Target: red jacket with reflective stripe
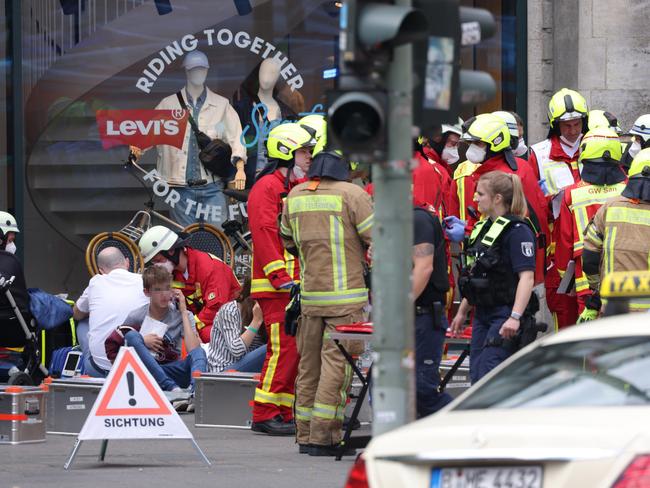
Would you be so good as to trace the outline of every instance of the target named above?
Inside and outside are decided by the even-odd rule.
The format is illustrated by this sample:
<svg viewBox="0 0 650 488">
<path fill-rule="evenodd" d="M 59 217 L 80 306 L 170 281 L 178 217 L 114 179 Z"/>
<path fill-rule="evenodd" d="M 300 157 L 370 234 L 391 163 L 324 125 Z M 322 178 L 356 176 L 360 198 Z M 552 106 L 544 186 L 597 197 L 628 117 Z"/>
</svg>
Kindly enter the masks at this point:
<svg viewBox="0 0 650 488">
<path fill-rule="evenodd" d="M 253 243 L 253 258 L 251 292 L 252 298 L 276 298 L 280 296 L 288 298 L 290 289 L 280 289 L 283 285 L 299 281 L 299 261 L 285 250 L 279 235 L 278 219 L 282 212 L 283 200 L 289 191 L 285 187 L 285 177 L 279 169 L 273 173 L 265 176 L 253 185 L 248 200 L 248 212 L 249 226 Z"/>
<path fill-rule="evenodd" d="M 190 248 L 185 248 L 188 262 L 187 267 L 188 276 L 186 279 L 180 271 L 174 271 L 174 281 L 182 285 L 182 292 L 188 300 L 188 307 L 204 325 L 211 326 L 217 312 L 223 304 L 233 300 L 239 295 L 241 287 L 230 266 L 219 259 L 205 252 Z"/>
<path fill-rule="evenodd" d="M 569 261 L 574 259 L 575 265 L 575 282 L 578 295 L 589 294 L 589 286 L 586 278 L 583 274 L 581 257 L 584 245 L 584 232 L 588 223 L 595 215 L 598 210 L 608 199 L 620 195 L 625 186 L 625 182 L 612 185 L 593 185 L 584 181 L 580 181 L 569 187 L 565 188 L 559 216 L 553 227 L 553 240 L 556 244 L 554 261 L 561 278 L 567 269 Z"/>
</svg>

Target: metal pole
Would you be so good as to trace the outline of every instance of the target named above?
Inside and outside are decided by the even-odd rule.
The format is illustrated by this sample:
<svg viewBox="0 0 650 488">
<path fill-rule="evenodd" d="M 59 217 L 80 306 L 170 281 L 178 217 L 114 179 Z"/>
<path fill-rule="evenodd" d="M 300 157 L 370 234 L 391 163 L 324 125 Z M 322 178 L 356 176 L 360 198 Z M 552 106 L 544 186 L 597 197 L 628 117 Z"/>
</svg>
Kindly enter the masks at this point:
<svg viewBox="0 0 650 488">
<path fill-rule="evenodd" d="M 413 351 L 413 308 L 410 296 L 410 280 L 413 221 L 410 162 L 412 154 L 412 49 L 409 44 L 395 48 L 394 57 L 387 74 L 387 88 L 389 96 L 388 123 L 388 162 L 373 166 L 373 180 L 375 196 L 375 213 L 373 229 L 373 319 L 375 330 L 373 337 L 373 349 L 375 353 L 373 368 L 373 408 L 374 412 L 373 437 L 410 422 L 414 417 L 410 403 L 412 387 L 412 369 L 409 351 Z M 395 0 L 397 5 L 410 6 L 411 0 Z"/>
<path fill-rule="evenodd" d="M 73 449 L 69 457 L 63 467 L 64 467 L 65 470 L 68 470 L 74 460 L 79 449 L 83 441 L 82 441 L 77 438 L 74 445 Z"/>
<path fill-rule="evenodd" d="M 105 460 L 106 450 L 107 452 L 108 439 L 103 439 L 102 442 L 98 459 L 98 461 L 102 462 Z"/>
</svg>

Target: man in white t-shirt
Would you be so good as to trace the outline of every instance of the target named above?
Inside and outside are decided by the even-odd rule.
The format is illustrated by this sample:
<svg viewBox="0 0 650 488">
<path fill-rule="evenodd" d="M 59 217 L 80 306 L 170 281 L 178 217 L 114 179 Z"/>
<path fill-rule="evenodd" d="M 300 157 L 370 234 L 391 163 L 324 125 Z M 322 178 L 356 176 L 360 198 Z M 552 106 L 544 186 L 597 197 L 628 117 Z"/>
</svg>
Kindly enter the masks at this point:
<svg viewBox="0 0 650 488">
<path fill-rule="evenodd" d="M 126 317 L 133 310 L 148 304 L 149 300 L 143 293 L 143 284 L 141 275 L 128 271 L 129 262 L 117 247 L 107 247 L 100 252 L 97 257 L 97 263 L 101 274 L 94 276 L 74 306 L 74 318 L 78 321 L 88 316 L 89 320 L 88 342 L 90 354 L 85 359 L 86 372 L 91 376 L 100 377 L 106 377 L 111 367 L 111 363 L 106 356 L 105 341 L 109 334 L 118 326 L 123 324 Z"/>
</svg>

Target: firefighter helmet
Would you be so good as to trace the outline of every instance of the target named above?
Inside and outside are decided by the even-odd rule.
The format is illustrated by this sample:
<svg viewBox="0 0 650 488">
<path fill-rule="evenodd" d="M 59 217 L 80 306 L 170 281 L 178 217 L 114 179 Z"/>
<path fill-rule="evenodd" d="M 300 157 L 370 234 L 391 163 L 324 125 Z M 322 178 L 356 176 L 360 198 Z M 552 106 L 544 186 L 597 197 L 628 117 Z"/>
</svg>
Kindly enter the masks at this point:
<svg viewBox="0 0 650 488">
<path fill-rule="evenodd" d="M 630 178 L 637 176 L 650 176 L 650 148 L 647 148 L 640 151 L 634 159 L 631 164 L 628 174 Z"/>
<path fill-rule="evenodd" d="M 650 139 L 650 114 L 644 114 L 636 119 L 632 128 L 628 133 L 639 136 L 643 139 L 644 143 L 647 143 Z"/>
<path fill-rule="evenodd" d="M 17 225 L 17 222 L 14 216 L 7 212 L 0 211 L 0 229 L 5 236 L 9 232 L 14 232 L 18 233 L 20 231 Z"/>
<path fill-rule="evenodd" d="M 481 114 L 466 121 L 464 125 L 465 132 L 461 138 L 468 143 L 475 142 L 483 142 L 487 144 L 487 149 L 493 153 L 503 152 L 510 147 L 511 137 L 506 122 L 498 116 L 491 114 Z"/>
<path fill-rule="evenodd" d="M 588 115 L 588 109 L 587 102 L 581 94 L 573 90 L 563 88 L 552 96 L 548 106 L 548 118 L 551 128 L 559 127 L 557 122 L 582 118 L 586 119 Z"/>
<path fill-rule="evenodd" d="M 316 142 L 310 133 L 297 123 L 285 123 L 275 127 L 269 132 L 267 142 L 267 150 L 269 159 L 276 159 L 286 161 L 291 161 L 296 150 L 301 148 L 314 146 Z"/>
<path fill-rule="evenodd" d="M 603 127 L 613 129 L 618 135 L 622 132 L 617 119 L 612 113 L 606 111 L 600 110 L 590 110 L 588 116 L 588 128 L 590 131 L 594 129 Z"/>
<path fill-rule="evenodd" d="M 177 233 L 163 226 L 158 225 L 150 228 L 142 235 L 138 243 L 143 259 L 145 263 L 149 262 L 154 256 L 161 252 L 167 251 L 171 251 L 179 246 L 184 245 L 185 241 L 179 237 Z"/>
<path fill-rule="evenodd" d="M 613 129 L 606 127 L 600 127 L 589 131 L 582 140 L 580 146 L 581 151 L 579 158 L 579 162 L 595 162 L 599 161 L 606 162 L 618 163 L 622 156 L 622 150 L 619 138 L 617 134 Z"/>
</svg>

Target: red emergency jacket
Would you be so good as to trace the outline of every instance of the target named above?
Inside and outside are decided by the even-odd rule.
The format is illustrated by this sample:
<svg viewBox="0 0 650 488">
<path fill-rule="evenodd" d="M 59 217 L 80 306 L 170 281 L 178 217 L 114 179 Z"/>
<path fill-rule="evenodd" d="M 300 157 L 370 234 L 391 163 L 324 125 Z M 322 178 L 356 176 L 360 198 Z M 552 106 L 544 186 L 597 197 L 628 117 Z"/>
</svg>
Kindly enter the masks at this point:
<svg viewBox="0 0 650 488">
<path fill-rule="evenodd" d="M 439 157 L 433 152 L 433 158 L 425 158 L 420 152 L 415 152 L 414 157 L 418 162 L 418 166 L 414 170 L 412 174 L 413 188 L 413 198 L 415 206 L 429 205 L 433 206 L 442 217 L 448 216 L 448 209 L 450 202 L 451 179 L 445 168 L 441 165 Z"/>
<path fill-rule="evenodd" d="M 625 181 L 611 185 L 595 185 L 582 181 L 564 189 L 564 194 L 559 216 L 554 225 L 553 232 L 553 240 L 556 244 L 554 261 L 561 279 L 567 269 L 569 261 L 573 260 L 575 265 L 575 285 L 578 296 L 585 296 L 589 294 L 589 285 L 586 277 L 583 272 L 581 258 L 584 245 L 584 232 L 588 223 L 595 215 L 598 210 L 608 199 L 620 195 L 626 185 Z"/>
<path fill-rule="evenodd" d="M 547 209 L 546 200 L 533 173 L 525 160 L 516 157 L 517 170 L 513 170 L 506 161 L 503 154 L 498 154 L 484 162 L 470 174 L 463 177 L 465 202 L 458 202 L 457 205 L 463 205 L 465 209 L 471 206 L 478 212 L 477 204 L 473 201 L 479 179 L 484 174 L 494 171 L 500 171 L 510 174 L 517 174 L 521 180 L 524 192 L 530 209 L 534 210 L 535 216 L 529 215 L 533 224 L 537 227 L 538 248 L 536 254 L 537 263 L 535 277 L 536 284 L 543 282 L 545 270 L 545 250 L 539 247 L 545 241 L 550 239 L 550 235 L 547 220 Z M 469 215 L 467 209 L 465 213 L 468 222 L 467 228 L 470 232 L 477 220 Z M 452 198 L 457 197 L 455 190 L 452 194 Z M 454 180 L 455 185 L 459 184 Z"/>
<path fill-rule="evenodd" d="M 209 341 L 209 335 L 206 340 L 201 331 L 205 326 L 212 326 L 215 315 L 224 303 L 234 300 L 239 294 L 241 287 L 230 266 L 211 254 L 188 247 L 185 251 L 187 256 L 187 269 L 188 277 L 185 278 L 183 272 L 174 271 L 174 287 L 181 289 L 187 300 L 188 309 L 196 315 L 196 326 L 203 342 Z"/>
<path fill-rule="evenodd" d="M 276 298 L 281 297 L 288 300 L 290 288 L 280 288 L 284 285 L 299 281 L 299 261 L 284 249 L 279 233 L 278 219 L 282 211 L 283 201 L 289 191 L 285 187 L 285 177 L 279 169 L 273 173 L 265 176 L 253 185 L 248 200 L 248 211 L 249 227 L 253 242 L 253 256 L 251 294 L 252 298 Z"/>
</svg>

